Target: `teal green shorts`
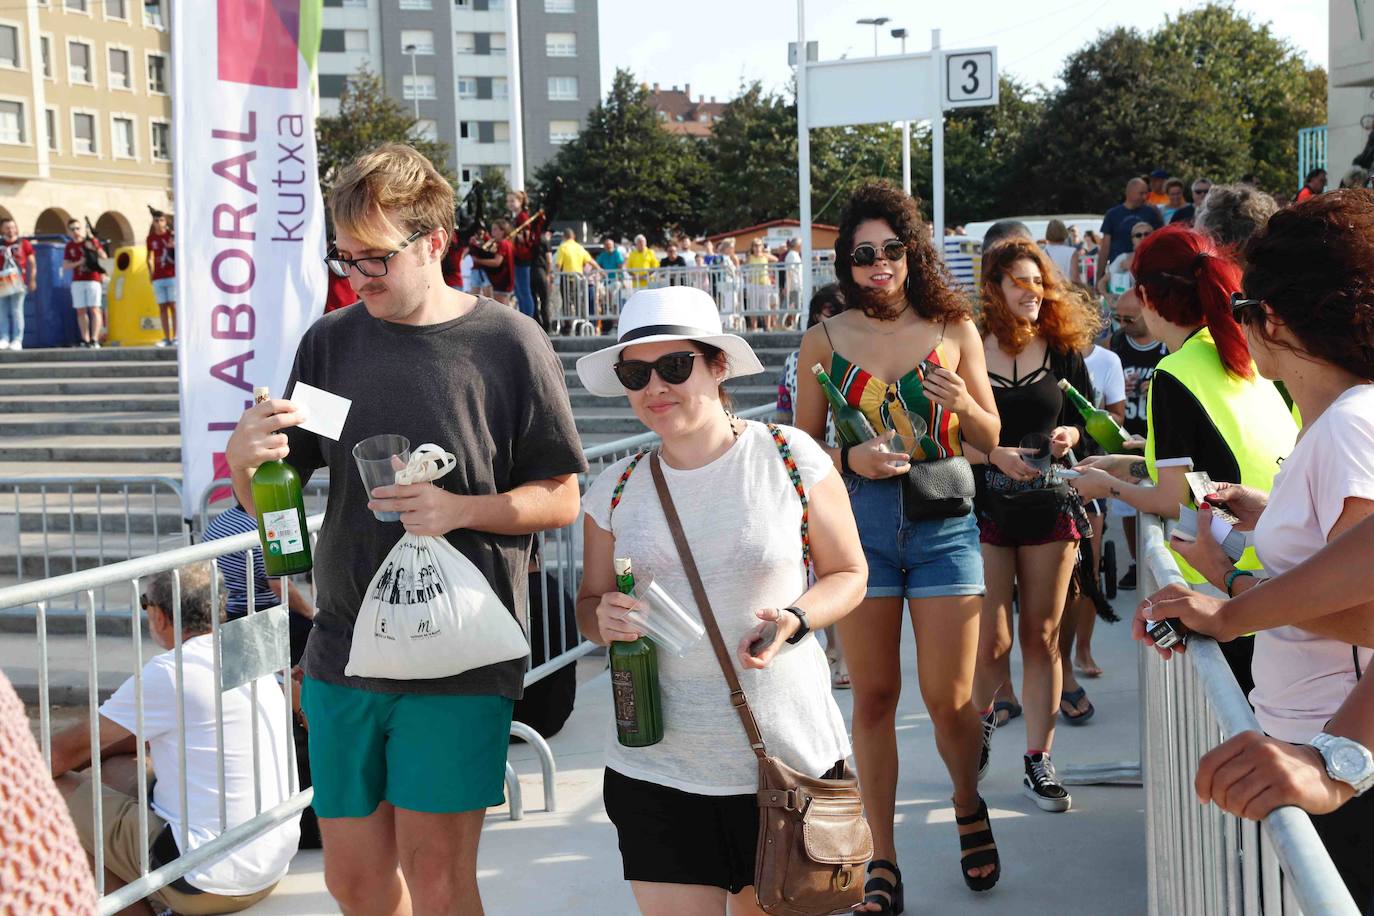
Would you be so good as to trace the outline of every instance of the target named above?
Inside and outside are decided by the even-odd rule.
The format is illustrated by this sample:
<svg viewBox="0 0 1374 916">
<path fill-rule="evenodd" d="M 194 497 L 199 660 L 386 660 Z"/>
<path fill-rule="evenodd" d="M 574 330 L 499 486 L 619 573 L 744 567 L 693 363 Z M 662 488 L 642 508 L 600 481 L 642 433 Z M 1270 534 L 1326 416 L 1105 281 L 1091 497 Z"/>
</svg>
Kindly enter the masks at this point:
<svg viewBox="0 0 1374 916">
<path fill-rule="evenodd" d="M 426 695 L 371 692 L 332 684 L 306 677 L 302 689 L 302 706 L 309 728 L 309 754 L 314 791 L 313 807 L 320 818 L 367 817 L 384 800 L 401 809 L 431 813 L 454 813 L 496 807 L 504 802 L 504 780 L 514 700 L 496 695 Z"/>
</svg>

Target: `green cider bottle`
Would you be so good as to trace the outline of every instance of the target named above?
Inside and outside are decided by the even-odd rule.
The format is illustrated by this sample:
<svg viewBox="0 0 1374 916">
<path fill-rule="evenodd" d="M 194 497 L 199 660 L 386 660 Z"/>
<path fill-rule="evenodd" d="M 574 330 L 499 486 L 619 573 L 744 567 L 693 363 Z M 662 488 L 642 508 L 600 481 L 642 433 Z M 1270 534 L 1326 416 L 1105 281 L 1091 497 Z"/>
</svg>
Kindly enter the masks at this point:
<svg viewBox="0 0 1374 916">
<path fill-rule="evenodd" d="M 830 403 L 835 422 L 835 429 L 845 445 L 856 446 L 875 438 L 877 434 L 867 417 L 857 408 L 848 403 L 823 368 L 818 362 L 811 369 Z"/>
<path fill-rule="evenodd" d="M 252 476 L 251 487 L 266 574 L 272 577 L 299 574 L 309 571 L 313 564 L 300 478 L 295 469 L 283 460 L 264 462 Z M 268 399 L 268 388 L 254 388 L 255 404 Z"/>
<path fill-rule="evenodd" d="M 646 747 L 660 742 L 663 737 L 662 705 L 658 673 L 657 648 L 648 637 L 642 636 L 633 642 L 612 641 L 609 654 L 617 737 L 621 744 L 628 747 Z M 618 590 L 623 594 L 634 595 L 635 584 L 630 559 L 616 557 L 613 561 Z"/>
<path fill-rule="evenodd" d="M 1083 418 L 1087 432 L 1108 454 L 1117 454 L 1125 451 L 1124 444 L 1128 436 L 1111 414 L 1104 409 L 1095 407 L 1066 380 L 1059 380 L 1058 385 Z"/>
</svg>

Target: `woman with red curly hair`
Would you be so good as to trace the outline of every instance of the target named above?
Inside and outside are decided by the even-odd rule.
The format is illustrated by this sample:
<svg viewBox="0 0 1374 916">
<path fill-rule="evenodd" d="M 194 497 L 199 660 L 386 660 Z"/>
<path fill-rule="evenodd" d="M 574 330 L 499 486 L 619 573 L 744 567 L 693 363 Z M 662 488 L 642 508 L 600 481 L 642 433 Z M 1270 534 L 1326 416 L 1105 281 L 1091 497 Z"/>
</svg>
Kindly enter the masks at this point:
<svg viewBox="0 0 1374 916">
<path fill-rule="evenodd" d="M 1068 811 L 1072 799 L 1057 777 L 1050 755 L 1057 710 L 1066 703 L 1082 718 L 1091 713 L 1082 691 L 1064 696 L 1057 637 L 1080 539 L 1091 536 L 1091 528 L 1078 495 L 1059 481 L 1048 461 L 1088 444 L 1081 420 L 1058 386 L 1066 380 L 1092 401 L 1092 385 L 1081 351 L 1094 338 L 1099 319 L 1089 299 L 1065 281 L 1034 242 L 1017 237 L 997 244 L 984 254 L 981 326 L 989 379 L 1002 423 L 997 446 L 985 452 L 968 451 L 979 481 L 976 503 L 986 582 L 974 698 L 984 719 L 980 778 L 988 772 L 991 736 L 997 725 L 993 704 L 1008 670 L 1007 657 L 1012 647 L 1011 610 L 1014 583 L 1017 589 L 1024 675 L 1022 695 L 1027 737 L 1022 791 L 1044 811 Z"/>
</svg>

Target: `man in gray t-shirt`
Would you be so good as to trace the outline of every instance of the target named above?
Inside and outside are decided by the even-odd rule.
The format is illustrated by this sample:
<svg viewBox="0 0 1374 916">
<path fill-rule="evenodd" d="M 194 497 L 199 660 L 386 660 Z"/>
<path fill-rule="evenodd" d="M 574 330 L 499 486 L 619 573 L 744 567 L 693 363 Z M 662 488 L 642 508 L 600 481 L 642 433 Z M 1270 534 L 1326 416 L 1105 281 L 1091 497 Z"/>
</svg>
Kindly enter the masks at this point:
<svg viewBox="0 0 1374 916">
<path fill-rule="evenodd" d="M 355 621 L 371 578 L 404 532 L 444 538 L 477 567 L 510 613 L 524 626 L 531 533 L 572 524 L 578 513 L 578 474 L 586 469 L 558 357 L 536 323 L 505 307 L 446 287 L 441 266 L 452 221 L 453 191 L 423 156 L 407 146 L 387 145 L 361 156 L 337 176 L 330 198 L 337 243 L 326 260 L 362 298 L 361 303 L 325 316 L 307 331 L 299 346 L 287 391 L 299 380 L 352 401 L 338 442 L 300 429 L 303 414 L 287 400 L 266 401 L 245 412 L 226 449 L 237 497 L 252 514 L 251 472 L 267 460 L 286 459 L 306 481 L 315 470 L 328 467 L 331 485 L 325 520 L 314 556 L 318 611 L 303 663 L 302 709 L 309 725 L 315 808 L 320 818 L 327 885 L 345 912 L 393 912 L 408 893 L 416 912 L 481 912 L 476 876 L 476 852 L 485 808 L 502 803 L 511 711 L 522 690 L 525 657 L 427 681 L 345 677 Z M 456 455 L 456 468 L 435 482 L 365 490 L 351 453 L 358 441 L 380 434 L 402 434 L 414 447 L 432 442 Z M 401 522 L 378 522 L 372 511 L 401 513 Z"/>
</svg>

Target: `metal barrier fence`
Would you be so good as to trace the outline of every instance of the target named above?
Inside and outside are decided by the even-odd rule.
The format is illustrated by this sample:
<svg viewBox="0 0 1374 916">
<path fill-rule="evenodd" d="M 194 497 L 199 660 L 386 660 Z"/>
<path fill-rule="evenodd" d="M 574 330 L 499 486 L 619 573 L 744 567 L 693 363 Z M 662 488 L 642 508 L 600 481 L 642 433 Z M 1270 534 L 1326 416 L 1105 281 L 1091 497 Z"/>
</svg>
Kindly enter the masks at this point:
<svg viewBox="0 0 1374 916">
<path fill-rule="evenodd" d="M 1244 914 L 1248 916 L 1354 916 L 1359 912 L 1305 812 L 1291 806 L 1276 809 L 1259 824 L 1227 814 L 1213 804 L 1199 805 L 1192 789 L 1198 758 L 1221 741 L 1246 730 L 1261 730 L 1217 644 L 1207 637 L 1192 636 L 1185 654 L 1166 662 L 1152 649 L 1143 646 L 1143 763 L 1146 798 L 1147 860 L 1150 914 Z M 1140 595 L 1148 595 L 1169 584 L 1186 585 L 1166 545 L 1160 518 L 1142 514 L 1139 520 Z"/>
</svg>

